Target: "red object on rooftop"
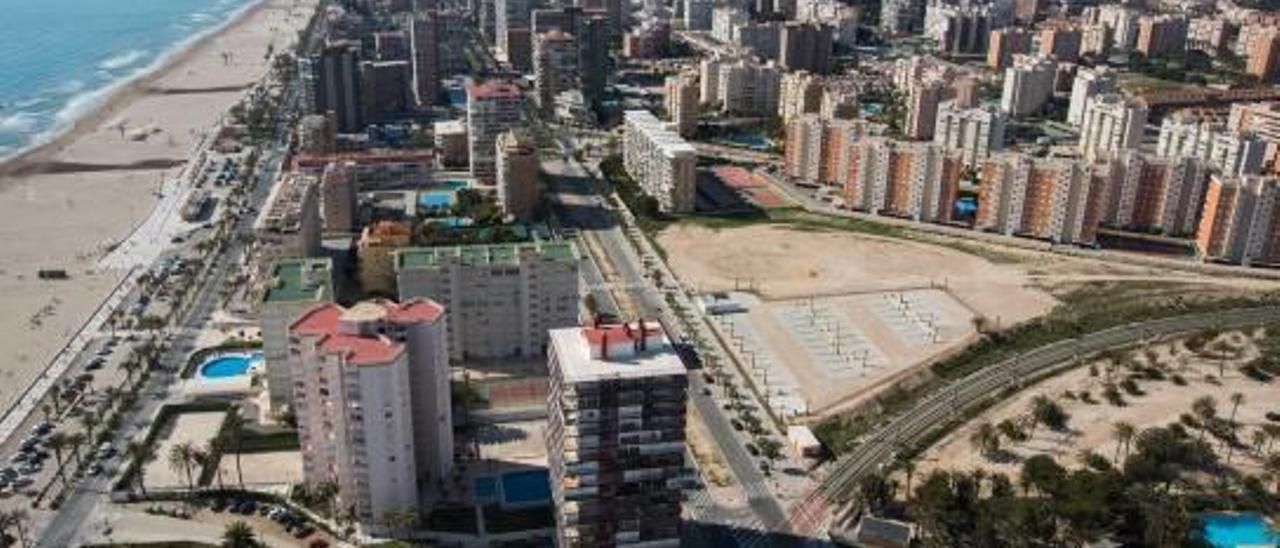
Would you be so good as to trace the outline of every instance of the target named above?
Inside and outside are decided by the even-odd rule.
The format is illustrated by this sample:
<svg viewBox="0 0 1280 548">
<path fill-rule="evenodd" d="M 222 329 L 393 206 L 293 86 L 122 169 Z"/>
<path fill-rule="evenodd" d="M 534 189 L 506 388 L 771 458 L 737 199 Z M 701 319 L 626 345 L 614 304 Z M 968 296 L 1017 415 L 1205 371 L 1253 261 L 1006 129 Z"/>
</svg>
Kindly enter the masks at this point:
<svg viewBox="0 0 1280 548">
<path fill-rule="evenodd" d="M 512 98 L 518 98 L 521 94 L 520 88 L 511 82 L 499 80 L 492 80 L 477 84 L 472 84 L 468 89 L 468 100 L 479 99 Z"/>
</svg>

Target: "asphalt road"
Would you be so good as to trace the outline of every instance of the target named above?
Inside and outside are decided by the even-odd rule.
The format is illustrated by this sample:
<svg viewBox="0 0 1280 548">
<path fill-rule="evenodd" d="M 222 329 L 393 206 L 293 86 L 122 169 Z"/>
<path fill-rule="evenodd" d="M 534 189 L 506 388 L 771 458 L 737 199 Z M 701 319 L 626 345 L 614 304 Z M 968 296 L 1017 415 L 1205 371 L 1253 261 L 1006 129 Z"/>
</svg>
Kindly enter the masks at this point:
<svg viewBox="0 0 1280 548">
<path fill-rule="evenodd" d="M 243 239 L 233 236 L 220 254 L 213 258 L 206 278 L 198 287 L 194 299 L 171 330 L 175 334 L 159 362 L 165 366 L 153 371 L 149 383 L 140 391 L 139 404 L 121 420 L 122 429 L 116 432 L 111 443 L 121 450 L 133 438 L 145 432 L 149 422 L 166 399 L 169 387 L 177 380 L 178 367 L 193 347 L 200 329 L 219 307 L 219 289 L 234 274 L 238 273 L 238 258 L 244 250 Z M 73 487 L 68 497 L 56 514 L 38 533 L 37 547 L 60 548 L 74 545 L 77 537 L 100 525 L 86 522 L 96 506 L 107 502 L 112 484 L 123 467 L 122 457 L 116 457 L 117 473 L 87 478 Z M 277 128 L 277 143 L 265 155 L 255 176 L 254 187 L 247 202 L 260 209 L 284 161 L 291 122 L 285 117 Z M 251 236 L 255 214 L 245 214 L 240 219 L 233 234 Z M 290 93 L 289 104 L 295 104 L 298 96 L 296 89 Z M 283 107 L 285 112 L 291 112 L 293 108 Z"/>
<path fill-rule="evenodd" d="M 784 546 L 789 527 L 785 512 L 769 490 L 755 458 L 750 455 L 713 397 L 704 393 L 705 383 L 699 374 L 690 374 L 689 397 L 704 419 L 738 483 L 745 492 L 753 517 L 736 521 L 725 512 L 718 513 L 702 508 L 707 521 L 720 523 L 698 523 L 704 542 L 712 546 Z M 665 303 L 651 283 L 645 278 L 642 263 L 624 232 L 625 228 L 616 214 L 605 206 L 605 198 L 597 194 L 593 185 L 587 183 L 591 175 L 576 161 L 569 159 L 564 162 L 552 162 L 553 189 L 552 200 L 562 205 L 566 200 L 578 207 L 560 208 L 569 212 L 562 220 L 566 226 L 577 228 L 582 236 L 595 238 L 606 257 L 621 278 L 622 283 L 616 287 L 628 293 L 629 299 L 648 318 L 666 317 Z M 571 149 L 571 144 L 562 142 L 562 146 Z"/>
<path fill-rule="evenodd" d="M 837 461 L 826 482 L 814 494 L 828 501 L 844 500 L 855 492 L 861 479 L 891 462 L 898 450 L 913 445 L 967 410 L 987 400 L 998 398 L 1005 388 L 1019 388 L 1029 379 L 1074 364 L 1078 358 L 1110 348 L 1135 344 L 1150 338 L 1217 328 L 1237 328 L 1280 320 L 1280 307 L 1261 307 L 1220 312 L 1177 316 L 1116 327 L 1047 345 L 976 372 L 924 398 L 915 407 L 894 419 L 881 429 L 866 436 L 865 441 Z"/>
</svg>

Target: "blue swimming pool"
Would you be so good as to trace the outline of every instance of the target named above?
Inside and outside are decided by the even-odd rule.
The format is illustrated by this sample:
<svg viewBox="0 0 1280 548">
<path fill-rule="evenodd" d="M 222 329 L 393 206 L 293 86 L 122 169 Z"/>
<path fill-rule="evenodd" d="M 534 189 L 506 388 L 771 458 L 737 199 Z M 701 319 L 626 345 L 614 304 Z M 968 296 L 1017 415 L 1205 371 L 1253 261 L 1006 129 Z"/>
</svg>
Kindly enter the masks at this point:
<svg viewBox="0 0 1280 548">
<path fill-rule="evenodd" d="M 760 150 L 768 149 L 772 145 L 772 141 L 763 135 L 751 133 L 737 133 L 724 138 L 725 142 L 735 145 Z"/>
<path fill-rule="evenodd" d="M 1209 544 L 1216 548 L 1234 548 L 1244 546 L 1277 546 L 1280 542 L 1280 535 L 1267 524 L 1263 517 L 1257 514 L 1207 514 L 1201 517 L 1204 537 Z"/>
<path fill-rule="evenodd" d="M 261 352 L 250 354 L 226 354 L 214 357 L 203 363 L 199 369 L 200 377 L 207 379 L 225 379 L 245 376 L 252 367 L 261 363 L 263 359 Z"/>
<path fill-rule="evenodd" d="M 476 499 L 494 499 L 497 495 L 497 481 L 491 477 L 480 477 L 474 479 L 474 491 Z"/>
<path fill-rule="evenodd" d="M 502 489 L 504 501 L 508 504 L 520 504 L 549 501 L 551 497 L 551 492 L 548 472 L 544 470 L 529 470 L 525 471 L 506 473 L 502 475 Z"/>
<path fill-rule="evenodd" d="M 455 192 L 448 190 L 434 190 L 422 192 L 419 196 L 418 202 L 420 207 L 432 210 L 438 210 L 451 208 L 455 201 Z"/>
</svg>

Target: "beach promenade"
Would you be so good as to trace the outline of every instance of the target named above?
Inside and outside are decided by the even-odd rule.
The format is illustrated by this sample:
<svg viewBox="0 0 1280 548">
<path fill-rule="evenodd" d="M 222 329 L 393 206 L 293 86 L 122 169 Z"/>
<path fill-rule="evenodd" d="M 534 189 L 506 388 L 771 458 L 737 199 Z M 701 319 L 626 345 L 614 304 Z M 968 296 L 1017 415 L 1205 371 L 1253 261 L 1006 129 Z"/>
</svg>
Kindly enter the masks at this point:
<svg viewBox="0 0 1280 548">
<path fill-rule="evenodd" d="M 63 134 L 44 145 L 0 165 L 0 236 L 7 242 L 0 258 L 0 300 L 9 312 L 0 319 L 0 340 L 7 342 L 0 354 L 0 412 L 7 413 L 29 389 L 34 393 L 57 376 L 61 356 L 73 354 L 77 343 L 101 329 L 107 313 L 132 284 L 132 276 L 146 269 L 168 243 L 164 229 L 173 210 L 190 189 L 178 182 L 194 150 L 213 134 L 225 112 L 272 68 L 268 53 L 288 50 L 314 11 L 318 0 L 262 0 L 216 33 L 194 43 L 152 73 L 125 85 Z M 64 269 L 71 278 L 65 281 L 37 279 L 37 271 L 43 268 Z M 110 253 L 133 236 L 131 244 Z"/>
</svg>

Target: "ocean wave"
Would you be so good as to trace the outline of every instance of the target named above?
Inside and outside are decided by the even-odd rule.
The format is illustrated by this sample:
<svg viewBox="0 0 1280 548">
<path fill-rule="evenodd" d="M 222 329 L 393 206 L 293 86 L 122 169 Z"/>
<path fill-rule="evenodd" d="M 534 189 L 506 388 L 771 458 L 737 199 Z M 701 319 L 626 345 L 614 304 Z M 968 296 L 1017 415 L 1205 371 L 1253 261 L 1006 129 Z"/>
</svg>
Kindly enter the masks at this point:
<svg viewBox="0 0 1280 548">
<path fill-rule="evenodd" d="M 64 82 L 53 87 L 51 91 L 58 94 L 73 94 L 81 90 L 85 87 L 85 82 L 77 79 L 73 79 Z"/>
<path fill-rule="evenodd" d="M 29 134 L 35 131 L 39 123 L 38 117 L 33 113 L 22 111 L 10 115 L 4 116 L 0 116 L 0 133 L 21 134 Z"/>
<path fill-rule="evenodd" d="M 113 56 L 105 60 L 98 64 L 98 68 L 109 71 L 113 71 L 118 69 L 127 67 L 137 62 L 145 57 L 147 53 L 145 50 L 133 49 Z"/>
</svg>

